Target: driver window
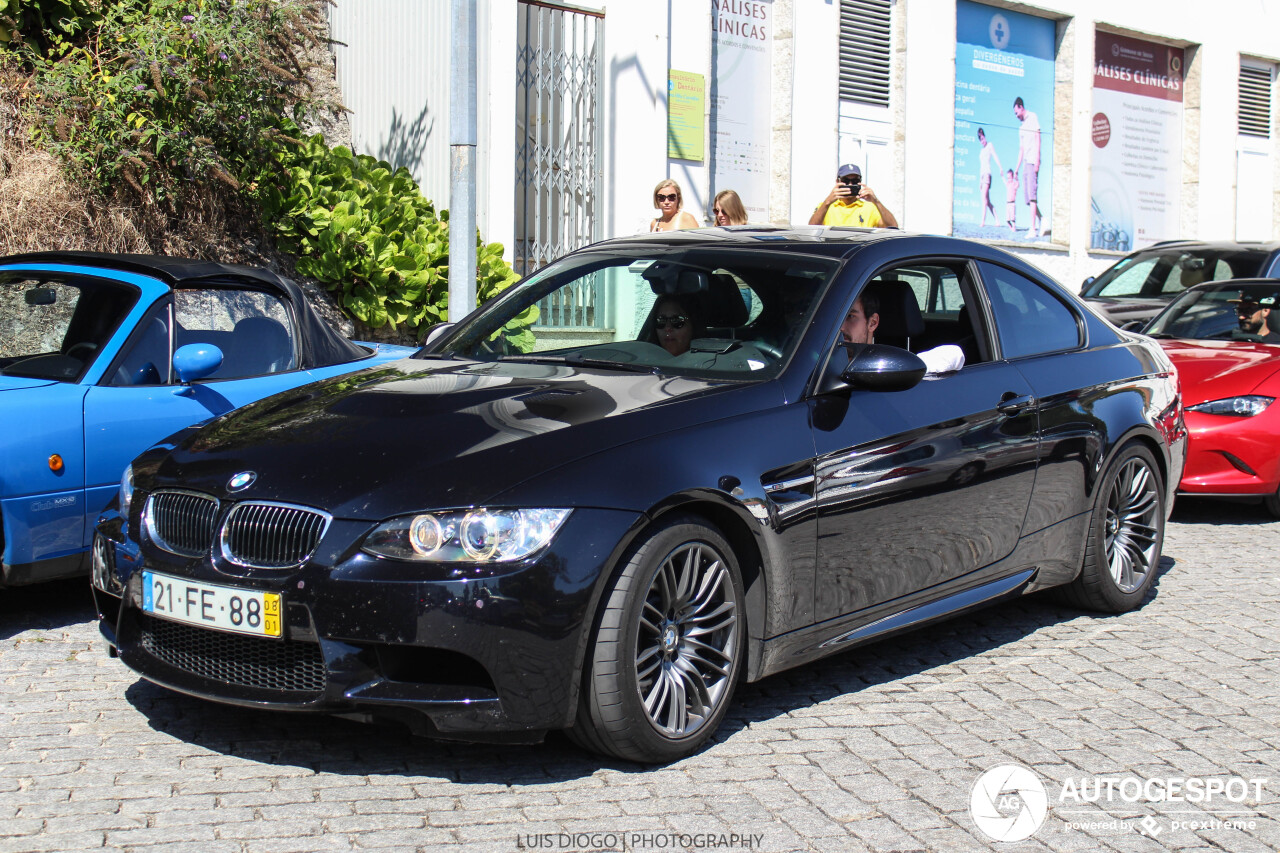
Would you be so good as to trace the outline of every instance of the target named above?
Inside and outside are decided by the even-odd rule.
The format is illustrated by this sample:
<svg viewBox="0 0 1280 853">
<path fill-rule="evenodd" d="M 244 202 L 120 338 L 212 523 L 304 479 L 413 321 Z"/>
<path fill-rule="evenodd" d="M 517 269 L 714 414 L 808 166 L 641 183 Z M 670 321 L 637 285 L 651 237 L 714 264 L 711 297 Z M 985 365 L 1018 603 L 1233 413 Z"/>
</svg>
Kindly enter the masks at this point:
<svg viewBox="0 0 1280 853">
<path fill-rule="evenodd" d="M 111 384 L 115 386 L 156 385 L 170 383 L 171 352 L 169 308 L 166 304 L 148 314 L 131 335 L 112 375 Z"/>
</svg>

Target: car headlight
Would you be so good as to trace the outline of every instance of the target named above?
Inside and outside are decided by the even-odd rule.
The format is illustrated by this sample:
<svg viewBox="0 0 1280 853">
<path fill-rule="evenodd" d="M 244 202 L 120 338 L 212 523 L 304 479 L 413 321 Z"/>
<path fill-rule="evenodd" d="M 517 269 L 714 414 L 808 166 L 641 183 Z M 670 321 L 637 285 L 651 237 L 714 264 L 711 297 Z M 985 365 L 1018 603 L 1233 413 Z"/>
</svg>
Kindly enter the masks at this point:
<svg viewBox="0 0 1280 853">
<path fill-rule="evenodd" d="M 381 524 L 365 538 L 362 549 L 371 554 L 410 561 L 494 563 L 520 560 L 546 547 L 570 513 L 571 509 L 481 509 L 425 513 L 395 518 Z"/>
<path fill-rule="evenodd" d="M 1221 415 L 1227 415 L 1245 417 L 1253 417 L 1263 412 L 1276 399 L 1270 397 L 1250 395 L 1211 401 L 1187 407 L 1189 411 Z"/>
<path fill-rule="evenodd" d="M 126 467 L 123 473 L 120 484 L 119 493 L 119 510 L 126 526 L 128 522 L 131 502 L 134 490 L 132 466 L 131 464 Z"/>
</svg>

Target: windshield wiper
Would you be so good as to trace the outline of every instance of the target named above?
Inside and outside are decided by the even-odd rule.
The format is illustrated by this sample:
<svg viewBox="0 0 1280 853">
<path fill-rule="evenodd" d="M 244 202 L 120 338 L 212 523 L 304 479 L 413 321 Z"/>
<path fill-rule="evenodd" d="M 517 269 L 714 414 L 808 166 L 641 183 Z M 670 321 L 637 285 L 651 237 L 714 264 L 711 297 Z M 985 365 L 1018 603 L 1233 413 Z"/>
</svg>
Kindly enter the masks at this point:
<svg viewBox="0 0 1280 853">
<path fill-rule="evenodd" d="M 527 355 L 513 356 L 503 356 L 499 360 L 505 362 L 544 364 L 562 364 L 574 367 L 591 367 L 617 370 L 627 372 L 661 375 L 662 371 L 656 366 L 585 357 L 573 354 L 565 356 Z"/>
</svg>

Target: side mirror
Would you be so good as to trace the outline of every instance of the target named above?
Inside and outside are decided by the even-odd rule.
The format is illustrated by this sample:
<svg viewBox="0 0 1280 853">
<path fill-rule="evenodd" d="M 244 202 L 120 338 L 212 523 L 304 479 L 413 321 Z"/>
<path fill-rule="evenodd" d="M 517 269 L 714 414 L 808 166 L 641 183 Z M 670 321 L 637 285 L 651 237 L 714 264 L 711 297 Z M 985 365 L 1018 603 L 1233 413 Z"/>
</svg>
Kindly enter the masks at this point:
<svg viewBox="0 0 1280 853">
<path fill-rule="evenodd" d="M 899 391 L 911 388 L 918 384 L 927 372 L 927 367 L 920 357 L 902 348 L 879 344 L 871 345 L 838 343 L 829 363 L 836 366 L 847 353 L 848 361 L 837 377 L 825 383 L 824 391 L 835 391 L 847 388 L 880 391 Z"/>
<path fill-rule="evenodd" d="M 1124 322 L 1120 325 L 1120 329 L 1125 331 L 1140 332 L 1148 325 L 1148 321 L 1140 319 L 1135 319 Z"/>
<path fill-rule="evenodd" d="M 1094 276 L 1089 276 L 1083 280 L 1082 286 L 1082 290 L 1086 288 L 1094 282 L 1095 278 Z"/>
<path fill-rule="evenodd" d="M 173 362 L 174 369 L 180 381 L 185 385 L 211 375 L 219 369 L 223 362 L 223 353 L 216 345 L 202 343 L 195 343 L 182 346 L 174 353 Z"/>
<path fill-rule="evenodd" d="M 51 305 L 56 304 L 57 296 L 57 292 L 52 288 L 37 287 L 29 289 L 24 293 L 26 305 L 38 306 Z"/>
</svg>

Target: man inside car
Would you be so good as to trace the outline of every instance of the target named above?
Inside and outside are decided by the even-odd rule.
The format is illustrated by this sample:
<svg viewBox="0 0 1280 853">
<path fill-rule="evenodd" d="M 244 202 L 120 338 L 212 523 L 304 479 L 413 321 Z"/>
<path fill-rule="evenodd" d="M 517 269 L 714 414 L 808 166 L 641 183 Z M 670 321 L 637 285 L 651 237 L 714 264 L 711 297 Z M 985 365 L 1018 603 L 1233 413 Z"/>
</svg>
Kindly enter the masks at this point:
<svg viewBox="0 0 1280 853">
<path fill-rule="evenodd" d="M 863 293 L 855 301 L 846 316 L 840 328 L 843 341 L 851 343 L 870 344 L 874 343 L 874 333 L 880 322 L 878 297 L 871 293 Z M 947 344 L 917 353 L 926 366 L 926 375 L 933 375 L 957 371 L 963 367 L 965 359 L 964 352 L 959 346 Z"/>
<path fill-rule="evenodd" d="M 1237 313 L 1240 330 L 1247 334 L 1258 336 L 1263 343 L 1280 343 L 1280 330 L 1269 327 L 1269 315 L 1277 300 L 1277 296 L 1274 294 L 1258 298 L 1242 292 L 1240 298 L 1232 301 L 1238 303 Z"/>
</svg>

